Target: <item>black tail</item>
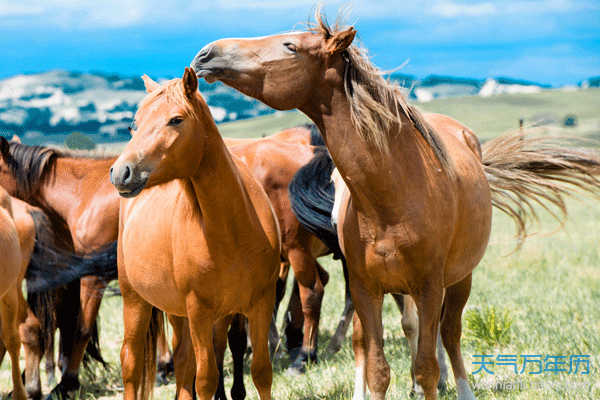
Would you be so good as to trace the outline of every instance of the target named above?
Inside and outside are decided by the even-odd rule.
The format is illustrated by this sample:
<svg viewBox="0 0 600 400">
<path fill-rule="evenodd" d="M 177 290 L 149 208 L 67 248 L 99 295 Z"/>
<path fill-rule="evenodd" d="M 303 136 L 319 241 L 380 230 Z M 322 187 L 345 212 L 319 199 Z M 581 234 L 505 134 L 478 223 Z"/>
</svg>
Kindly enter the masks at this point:
<svg viewBox="0 0 600 400">
<path fill-rule="evenodd" d="M 29 211 L 36 225 L 36 241 L 31 260 L 26 274 L 27 288 L 28 292 L 45 292 L 67 284 L 84 276 L 92 275 L 112 279 L 117 279 L 117 241 L 108 244 L 98 250 L 80 256 L 67 251 L 56 245 L 53 234 L 48 229 L 47 217 L 43 213 L 36 211 Z"/>
<path fill-rule="evenodd" d="M 91 361 L 94 360 L 100 363 L 104 368 L 108 368 L 108 363 L 104 360 L 101 353 L 100 342 L 100 331 L 99 316 L 97 316 L 92 332 L 91 338 L 86 348 L 86 352 L 83 359 L 83 366 L 91 372 Z"/>
<path fill-rule="evenodd" d="M 327 245 L 336 257 L 340 257 L 341 253 L 336 230 L 331 221 L 335 192 L 335 188 L 331 179 L 331 175 L 335 167 L 327 150 L 323 147 L 318 147 L 312 160 L 298 170 L 289 185 L 289 193 L 292 210 L 300 222 L 313 234 Z"/>
<path fill-rule="evenodd" d="M 311 132 L 311 139 L 310 144 L 313 146 L 325 146 L 325 143 L 321 135 L 319 130 L 315 124 L 304 124 L 306 125 L 302 125 Z"/>
</svg>

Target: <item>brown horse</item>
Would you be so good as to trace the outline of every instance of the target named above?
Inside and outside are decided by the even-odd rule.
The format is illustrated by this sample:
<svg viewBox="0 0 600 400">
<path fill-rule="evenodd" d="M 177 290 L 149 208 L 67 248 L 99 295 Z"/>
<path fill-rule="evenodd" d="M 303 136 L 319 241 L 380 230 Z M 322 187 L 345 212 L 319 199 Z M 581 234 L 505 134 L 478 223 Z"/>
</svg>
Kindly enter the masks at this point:
<svg viewBox="0 0 600 400">
<path fill-rule="evenodd" d="M 33 228 L 28 231 L 29 235 L 25 235 L 22 242 L 17 229 L 11 198 L 4 189 L 0 189 L 0 255 L 0 274 L 1 278 L 0 283 L 0 323 L 2 344 L 10 354 L 13 386 L 13 398 L 20 400 L 25 400 L 27 397 L 21 377 L 19 362 L 21 343 L 19 332 L 19 309 L 22 304 L 21 284 L 33 249 L 33 242 L 31 238 L 35 232 Z M 1 355 L 4 356 L 4 348 Z"/>
<path fill-rule="evenodd" d="M 116 251 L 103 246 L 116 241 L 118 229 L 118 212 L 119 198 L 108 178 L 108 170 L 116 158 L 89 158 L 71 155 L 54 149 L 37 146 L 28 146 L 1 138 L 0 185 L 12 195 L 42 209 L 51 220 L 54 226 L 54 232 L 59 242 L 68 246 L 68 250 L 80 253 L 92 252 L 102 248 L 115 253 L 113 264 L 116 264 Z M 61 382 L 54 388 L 49 396 L 66 397 L 68 391 L 79 388 L 78 373 L 87 346 L 91 338 L 103 293 L 109 278 L 89 276 L 81 280 L 81 306 L 78 308 L 79 301 L 65 300 L 63 313 L 70 316 L 58 319 L 61 332 L 63 359 L 63 372 Z"/>
<path fill-rule="evenodd" d="M 165 83 L 148 95 L 139 106 L 135 120 L 138 127 L 124 151 L 111 168 L 110 178 L 120 195 L 129 199 L 121 201 L 118 249 L 119 282 L 123 299 L 125 329 L 121 358 L 125 399 L 147 398 L 154 380 L 146 379 L 154 369 L 153 352 L 145 355 L 151 362 L 144 369 L 144 339 L 155 307 L 175 316 L 187 317 L 196 359 L 196 393 L 200 399 L 211 399 L 215 392 L 218 377 L 213 346 L 213 327 L 216 321 L 232 313 L 243 313 L 249 318 L 249 331 L 253 345 L 252 378 L 262 400 L 271 398 L 272 373 L 268 347 L 268 335 L 275 298 L 275 284 L 278 277 L 281 241 L 276 217 L 265 192 L 244 163 L 229 153 L 210 114 L 208 107 L 198 92 L 198 81 L 192 70 L 187 67 L 183 77 Z M 175 336 L 180 334 L 174 326 Z"/>
<path fill-rule="evenodd" d="M 527 148 L 529 141 L 514 144 L 514 135 L 504 139 L 503 145 L 488 148 L 480 159 L 478 143 L 470 141 L 466 130 L 461 141 L 454 132 L 456 125 L 433 128 L 417 109 L 408 105 L 400 88 L 386 81 L 358 47 L 352 45 L 356 33 L 355 28 L 329 27 L 317 11 L 317 23 L 307 32 L 277 35 L 254 39 L 223 39 L 205 46 L 191 63 L 197 74 L 210 82 L 219 80 L 274 108 L 284 110 L 298 108 L 316 123 L 336 165 L 350 192 L 341 208 L 338 220 L 340 242 L 347 260 L 353 301 L 356 308 L 353 343 L 357 361 L 357 375 L 365 377 L 373 399 L 384 399 L 390 380 L 389 366 L 383 352 L 382 302 L 384 293 L 402 293 L 412 296 L 418 311 L 418 348 L 415 363 L 415 378 L 427 400 L 436 399 L 439 369 L 435 354 L 437 332 L 441 322 L 441 337 L 451 362 L 460 400 L 473 399 L 460 349 L 461 314 L 470 292 L 472 271 L 482 258 L 490 235 L 492 204 L 504 207 L 518 221 L 530 214 L 528 195 L 536 200 L 547 199 L 565 209 L 561 195 L 567 192 L 558 180 L 563 179 L 594 191 L 598 182 L 590 175 L 599 162 L 596 154 L 590 164 L 589 158 L 572 151 L 566 159 L 556 147 L 539 150 Z M 512 153 L 505 152 L 509 142 Z M 362 399 L 363 392 L 354 396 Z M 513 194 L 502 194 L 509 189 Z"/>
</svg>

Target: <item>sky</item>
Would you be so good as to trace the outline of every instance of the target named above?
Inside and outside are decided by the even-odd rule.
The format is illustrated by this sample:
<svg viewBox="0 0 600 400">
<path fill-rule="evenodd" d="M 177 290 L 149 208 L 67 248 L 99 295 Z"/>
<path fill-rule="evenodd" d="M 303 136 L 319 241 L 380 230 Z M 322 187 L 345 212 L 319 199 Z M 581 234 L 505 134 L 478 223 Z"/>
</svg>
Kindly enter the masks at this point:
<svg viewBox="0 0 600 400">
<path fill-rule="evenodd" d="M 362 45 L 369 49 L 373 62 L 385 71 L 404 65 L 398 72 L 422 78 L 433 74 L 469 78 L 507 77 L 556 86 L 576 84 L 588 78 L 600 76 L 600 0 L 370 0 L 357 0 L 348 2 L 325 1 L 323 8 L 332 23 L 341 6 L 351 7 L 348 22 L 356 28 Z M 301 23 L 313 18 L 316 0 L 255 0 L 250 2 L 231 0 L 196 1 L 192 0 L 88 0 L 84 1 L 64 0 L 0 0 L 0 79 L 19 74 L 59 69 L 86 72 L 98 71 L 126 75 L 148 74 L 153 77 L 179 77 L 201 47 L 212 41 L 224 37 L 251 37 L 268 35 L 302 28 Z"/>
</svg>

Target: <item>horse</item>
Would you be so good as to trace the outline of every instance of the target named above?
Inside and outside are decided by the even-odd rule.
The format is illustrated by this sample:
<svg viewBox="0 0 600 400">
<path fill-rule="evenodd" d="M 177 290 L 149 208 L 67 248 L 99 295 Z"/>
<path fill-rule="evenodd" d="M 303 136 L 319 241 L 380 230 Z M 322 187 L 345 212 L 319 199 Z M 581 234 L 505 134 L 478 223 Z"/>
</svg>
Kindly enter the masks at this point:
<svg viewBox="0 0 600 400">
<path fill-rule="evenodd" d="M 428 400 L 436 399 L 439 368 L 435 355 L 437 332 L 441 328 L 441 337 L 450 359 L 460 400 L 475 398 L 468 383 L 460 348 L 461 315 L 470 293 L 472 272 L 485 253 L 491 230 L 492 207 L 496 206 L 508 212 L 517 222 L 518 236 L 527 234 L 523 221 L 532 215 L 531 202 L 548 200 L 564 212 L 565 180 L 584 190 L 595 192 L 598 182 L 594 176 L 599 157 L 568 149 L 566 158 L 562 148 L 527 148 L 535 142 L 514 140 L 517 134 L 502 138 L 499 146 L 488 146 L 481 158 L 467 128 L 461 131 L 462 141 L 454 132 L 458 123 L 434 129 L 416 108 L 409 105 L 401 88 L 383 78 L 381 71 L 371 63 L 364 50 L 353 44 L 357 30 L 337 23 L 331 28 L 317 8 L 316 22 L 306 31 L 248 39 L 220 39 L 203 47 L 191 63 L 197 75 L 210 83 L 218 80 L 278 110 L 300 109 L 317 125 L 334 162 L 349 190 L 338 216 L 338 235 L 348 266 L 352 298 L 355 308 L 353 342 L 358 380 L 367 382 L 373 400 L 383 399 L 390 382 L 390 369 L 383 352 L 382 301 L 384 293 L 410 294 L 417 306 L 418 322 L 418 347 L 413 372 L 421 394 Z M 355 391 L 354 399 L 364 398 L 365 390 Z"/>
<path fill-rule="evenodd" d="M 33 249 L 32 242 L 21 242 L 14 218 L 11 199 L 6 191 L 0 189 L 0 252 L 2 256 L 0 263 L 0 274 L 2 278 L 0 285 L 0 320 L 1 336 L 3 345 L 2 358 L 4 354 L 4 347 L 8 352 L 11 359 L 11 366 L 13 386 L 13 398 L 19 400 L 27 400 L 24 384 L 21 379 L 19 360 L 21 344 L 19 333 L 19 305 L 22 304 L 19 299 L 24 270 L 29 262 L 23 262 L 30 256 Z"/>
<path fill-rule="evenodd" d="M 107 250 L 107 259 L 112 258 L 116 267 L 116 244 L 109 245 L 117 239 L 119 197 L 107 178 L 109 169 L 116 158 L 97 158 L 80 156 L 41 146 L 28 146 L 0 138 L 0 147 L 2 158 L 0 165 L 0 184 L 13 196 L 42 209 L 52 221 L 55 238 L 69 250 L 82 254 L 102 249 Z M 78 378 L 80 365 L 93 332 L 103 292 L 110 278 L 89 276 L 81 280 L 79 287 L 68 286 L 77 293 L 66 295 L 81 297 L 81 302 L 72 300 L 62 302 L 64 309 L 58 311 L 66 317 L 58 318 L 61 335 L 63 374 L 60 382 L 50 393 L 48 400 L 54 397 L 65 398 L 68 392 L 80 386 Z M 79 315 L 75 320 L 72 315 Z"/>
<path fill-rule="evenodd" d="M 132 139 L 110 169 L 110 179 L 121 197 L 118 248 L 119 284 L 123 298 L 124 332 L 121 360 L 125 399 L 146 398 L 152 390 L 155 350 L 144 352 L 144 337 L 151 322 L 158 319 L 156 308 L 178 318 L 187 317 L 196 361 L 196 392 L 199 399 L 211 399 L 216 389 L 218 377 L 213 346 L 213 325 L 221 318 L 233 313 L 243 313 L 249 320 L 249 331 L 253 346 L 252 377 L 261 399 L 271 399 L 272 372 L 268 346 L 268 336 L 275 299 L 275 287 L 279 269 L 281 240 L 276 216 L 265 192 L 244 163 L 228 151 L 205 102 L 199 94 L 197 76 L 187 67 L 182 77 L 162 84 L 142 101 L 135 116 L 137 129 L 132 132 Z M 149 330 L 150 346 L 157 339 Z M 174 337 L 181 333 L 174 324 Z"/>
</svg>

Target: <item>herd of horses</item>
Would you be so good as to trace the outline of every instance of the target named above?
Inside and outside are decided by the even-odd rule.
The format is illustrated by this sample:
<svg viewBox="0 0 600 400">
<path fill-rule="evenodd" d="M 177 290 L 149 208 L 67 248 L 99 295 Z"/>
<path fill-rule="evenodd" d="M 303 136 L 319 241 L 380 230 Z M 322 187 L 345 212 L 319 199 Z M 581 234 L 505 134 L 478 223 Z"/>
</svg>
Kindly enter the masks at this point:
<svg viewBox="0 0 600 400">
<path fill-rule="evenodd" d="M 178 399 L 226 399 L 222 370 L 227 343 L 234 359 L 234 381 L 230 396 L 235 400 L 247 396 L 241 377 L 248 338 L 252 346 L 251 376 L 261 400 L 271 399 L 272 370 L 271 358 L 279 336 L 273 323 L 291 266 L 295 281 L 285 320 L 287 349 L 298 348 L 290 368 L 298 373 L 317 358 L 320 310 L 328 274 L 315 259 L 330 252 L 342 260 L 346 282 L 346 306 L 329 351 L 338 351 L 353 314 L 353 345 L 356 361 L 354 400 L 364 400 L 368 388 L 373 400 L 384 399 L 390 380 L 390 369 L 383 352 L 382 297 L 391 292 L 402 313 L 402 325 L 411 350 L 413 391 L 428 400 L 434 399 L 446 380 L 445 351 L 451 363 L 458 400 L 476 399 L 469 386 L 460 347 L 462 312 L 470 294 L 472 275 L 488 244 L 494 205 L 515 219 L 519 239 L 525 239 L 529 220 L 536 217 L 537 206 L 555 206 L 566 216 L 564 197 L 576 192 L 600 197 L 600 153 L 520 131 L 505 134 L 481 146 L 473 131 L 448 116 L 422 113 L 409 104 L 400 88 L 386 80 L 354 41 L 356 32 L 353 27 L 329 26 L 318 10 L 315 23 L 305 31 L 250 39 L 222 39 L 203 47 L 181 77 L 160 84 L 144 76 L 147 94 L 136 112 L 132 137 L 120 156 L 92 158 L 0 138 L 0 213 L 2 358 L 7 350 L 11 358 L 14 399 L 42 398 L 39 363 L 45 353 L 49 377 L 54 375 L 53 334 L 59 328 L 61 380 L 47 398 L 65 398 L 79 386 L 79 371 L 86 352 L 102 361 L 94 336 L 101 299 L 110 280 L 118 278 L 123 304 L 124 337 L 120 356 L 125 400 L 149 398 L 156 378 L 158 344 L 162 360 L 172 358 L 165 340 L 165 315 L 173 329 L 172 352 Z M 300 109 L 316 124 L 292 128 L 262 139 L 223 139 L 198 88 L 198 80 L 219 81 L 278 110 Z M 25 350 L 26 366 L 23 383 L 18 361 L 22 342 Z M 24 299 L 21 287 L 24 278 L 35 301 Z"/>
</svg>

